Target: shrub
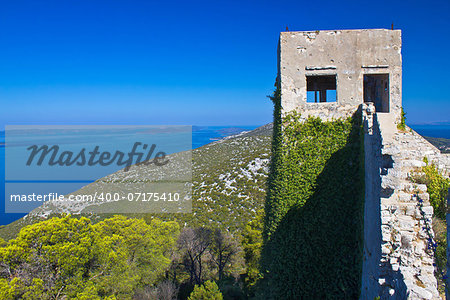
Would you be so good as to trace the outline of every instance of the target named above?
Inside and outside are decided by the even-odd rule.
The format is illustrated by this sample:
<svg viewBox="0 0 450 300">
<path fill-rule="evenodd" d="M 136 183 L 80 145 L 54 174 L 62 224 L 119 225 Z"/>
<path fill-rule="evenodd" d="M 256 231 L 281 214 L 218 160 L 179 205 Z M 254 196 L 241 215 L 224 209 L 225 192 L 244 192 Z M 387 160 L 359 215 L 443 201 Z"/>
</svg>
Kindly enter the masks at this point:
<svg viewBox="0 0 450 300">
<path fill-rule="evenodd" d="M 430 196 L 430 202 L 433 207 L 435 216 L 445 220 L 446 212 L 446 201 L 450 184 L 450 179 L 443 176 L 439 171 L 436 165 L 428 162 L 427 158 L 424 158 L 424 162 L 426 163 L 426 166 L 421 168 L 421 171 L 415 174 L 413 174 L 412 178 L 413 182 L 427 185 L 427 191 Z"/>
<path fill-rule="evenodd" d="M 406 113 L 403 108 L 402 106 L 401 111 L 401 118 L 400 122 L 397 126 L 398 129 L 402 130 L 406 130 Z"/>
<path fill-rule="evenodd" d="M 262 275 L 261 276 L 259 265 L 260 261 L 260 257 L 263 240 L 262 236 L 263 224 L 263 212 L 258 210 L 257 217 L 248 223 L 245 227 L 242 236 L 242 243 L 244 252 L 244 256 L 246 264 L 246 272 L 244 281 L 247 292 L 251 295 L 253 295 L 253 290 L 258 279 L 260 279 Z"/>
<path fill-rule="evenodd" d="M 434 216 L 432 223 L 433 232 L 435 233 L 435 239 L 437 246 L 435 255 L 436 265 L 438 272 L 436 272 L 437 277 L 438 281 L 438 287 L 441 292 L 445 293 L 445 286 L 444 279 L 442 275 L 446 273 L 447 261 L 447 252 L 446 254 L 447 248 L 447 225 L 445 221 L 438 218 Z"/>
<path fill-rule="evenodd" d="M 222 300 L 223 298 L 222 294 L 219 289 L 217 285 L 214 281 L 206 281 L 204 284 L 200 285 L 196 285 L 194 289 L 188 299 L 191 300 Z"/>
</svg>

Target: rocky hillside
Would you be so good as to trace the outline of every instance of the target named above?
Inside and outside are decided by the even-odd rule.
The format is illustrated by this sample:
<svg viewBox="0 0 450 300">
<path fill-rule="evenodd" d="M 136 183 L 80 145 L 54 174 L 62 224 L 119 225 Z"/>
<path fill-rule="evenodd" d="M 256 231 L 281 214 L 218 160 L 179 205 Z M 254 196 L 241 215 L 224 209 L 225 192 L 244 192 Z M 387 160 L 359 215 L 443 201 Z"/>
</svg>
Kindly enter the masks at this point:
<svg viewBox="0 0 450 300">
<path fill-rule="evenodd" d="M 158 218 L 169 219 L 176 219 L 183 225 L 199 225 L 218 226 L 233 231 L 239 231 L 241 227 L 254 217 L 256 212 L 263 208 L 271 145 L 272 125 L 268 124 L 251 131 L 237 134 L 192 150 L 193 169 L 192 174 L 192 214 L 158 214 Z M 46 205 L 37 209 L 27 216 L 0 229 L 0 237 L 10 240 L 24 226 L 61 213 L 85 214 L 89 211 L 88 216 L 96 220 L 103 219 L 111 214 L 98 214 L 104 204 L 92 203 L 90 205 L 50 206 Z M 144 178 L 155 171 L 143 165 L 136 168 L 131 168 L 128 173 L 117 172 L 88 185 L 73 194 L 85 194 L 95 191 L 108 189 L 106 184 L 111 177 L 117 180 L 128 180 L 132 178 Z M 136 217 L 151 218 L 157 214 L 148 215 L 135 214 Z M 110 206 L 120 204 L 107 203 L 108 207 L 107 211 L 114 211 Z"/>
<path fill-rule="evenodd" d="M 443 138 L 425 137 L 424 138 L 426 139 L 432 144 L 436 147 L 442 152 L 440 153 L 450 153 L 450 139 Z"/>
<path fill-rule="evenodd" d="M 263 208 L 265 196 L 265 187 L 271 148 L 272 130 L 272 124 L 267 124 L 254 130 L 237 134 L 192 150 L 193 167 L 192 204 L 192 214 L 157 214 L 160 219 L 176 219 L 183 225 L 199 225 L 218 226 L 234 231 L 238 230 L 254 216 L 256 211 Z M 14 237 L 21 227 L 63 212 L 75 214 L 85 213 L 92 210 L 93 205 L 89 208 L 85 206 L 73 206 L 69 207 L 42 207 L 26 217 L 1 228 L 0 229 L 0 237 L 7 239 Z M 136 169 L 131 169 L 128 174 L 133 177 L 142 177 L 152 170 Z M 76 192 L 74 194 L 101 189 L 98 182 L 91 184 Z M 90 218 L 100 220 L 111 214 L 105 214 L 89 213 Z M 149 219 L 156 214 L 144 216 Z M 450 141 L 445 139 L 438 139 L 448 143 Z M 136 217 L 142 217 L 142 214 L 137 214 Z M 118 176 L 118 174 L 113 174 L 109 176 Z M 101 210 L 101 205 L 96 210 Z"/>
</svg>

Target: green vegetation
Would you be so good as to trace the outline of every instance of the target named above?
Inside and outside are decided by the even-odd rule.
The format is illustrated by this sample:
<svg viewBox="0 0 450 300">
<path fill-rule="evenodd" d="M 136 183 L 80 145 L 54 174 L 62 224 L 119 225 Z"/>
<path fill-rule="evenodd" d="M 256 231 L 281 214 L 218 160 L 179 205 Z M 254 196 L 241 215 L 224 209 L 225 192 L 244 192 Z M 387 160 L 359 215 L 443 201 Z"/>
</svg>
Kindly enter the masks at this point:
<svg viewBox="0 0 450 300">
<path fill-rule="evenodd" d="M 405 129 L 406 131 L 406 113 L 403 108 L 402 106 L 401 111 L 401 120 L 399 124 L 398 123 L 397 128 L 404 131 Z"/>
<path fill-rule="evenodd" d="M 262 236 L 263 226 L 263 211 L 259 211 L 257 217 L 246 225 L 243 232 L 242 243 L 244 252 L 244 256 L 246 265 L 246 272 L 244 281 L 247 292 L 249 295 L 254 296 L 255 288 L 257 282 L 262 276 L 260 272 L 260 265 L 259 265 L 263 240 Z"/>
<path fill-rule="evenodd" d="M 163 275 L 170 263 L 169 252 L 175 243 L 179 228 L 176 222 L 163 222 L 155 219 L 149 224 L 137 219 L 128 219 L 119 215 L 93 225 L 88 218 L 74 218 L 66 216 L 61 218 L 54 218 L 23 228 L 17 237 L 0 249 L 0 259 L 2 263 L 0 283 L 0 299 L 56 299 L 60 298 L 77 299 L 132 299 L 136 289 L 155 284 Z"/>
<path fill-rule="evenodd" d="M 419 184 L 425 184 L 427 187 L 427 191 L 430 197 L 430 203 L 433 207 L 434 214 L 433 225 L 433 230 L 435 234 L 435 241 L 437 245 L 435 256 L 436 264 L 438 272 L 436 272 L 439 283 L 438 286 L 442 294 L 444 291 L 444 280 L 442 274 L 446 273 L 447 260 L 447 256 L 446 252 L 447 248 L 446 227 L 447 202 L 448 190 L 450 187 L 450 179 L 442 175 L 435 164 L 429 163 L 427 158 L 425 156 L 424 161 L 427 164 L 411 176 L 412 181 Z"/>
<path fill-rule="evenodd" d="M 251 278 L 245 273 L 258 274 L 259 250 L 261 246 L 262 217 L 261 213 L 264 204 L 266 180 L 270 156 L 270 145 L 272 128 L 269 124 L 254 131 L 232 138 L 210 144 L 193 151 L 193 214 L 126 214 L 129 219 L 143 219 L 145 223 L 175 221 L 183 228 L 182 232 L 208 232 L 204 252 L 189 265 L 187 247 L 182 247 L 182 233 L 178 238 L 171 252 L 166 255 L 169 260 L 169 266 L 165 260 L 162 266 L 165 279 L 160 277 L 151 284 L 133 284 L 134 296 L 140 299 L 152 299 L 157 298 L 172 299 L 174 294 L 179 299 L 187 299 L 195 285 L 202 284 L 206 280 L 216 281 L 225 299 L 245 299 L 244 286 L 246 278 Z M 61 214 L 52 213 L 48 215 L 30 215 L 0 229 L 0 235 L 7 240 L 16 238 L 20 230 L 31 224 L 40 224 L 44 219 L 48 227 L 52 221 L 61 218 Z M 104 222 L 113 216 L 106 214 L 89 214 L 90 227 Z M 244 229 L 249 224 L 254 224 L 257 234 L 246 242 L 241 239 Z M 244 259 L 244 251 L 240 250 L 246 247 L 253 247 L 255 253 L 247 269 Z M 94 183 L 84 188 L 80 193 L 92 191 L 99 187 Z M 202 238 L 189 240 L 199 246 Z M 84 220 L 80 215 L 70 218 Z M 92 288 L 92 299 L 96 290 Z M 128 297 L 120 294 L 119 299 Z M 258 222 L 254 220 L 258 214 Z M 95 280 L 101 280 L 99 275 Z"/>
<path fill-rule="evenodd" d="M 86 217 L 75 218 L 68 215 L 60 218 L 55 217 L 23 228 L 16 238 L 0 246 L 0 299 L 176 299 L 186 299 L 191 293 L 190 299 L 245 299 L 245 295 L 239 282 L 239 277 L 245 270 L 242 259 L 240 244 L 231 234 L 221 230 L 202 227 L 194 228 L 186 227 L 180 234 L 178 223 L 153 219 L 147 224 L 144 220 L 115 216 L 93 224 Z"/>
<path fill-rule="evenodd" d="M 446 201 L 450 184 L 450 179 L 442 175 L 439 171 L 436 165 L 428 162 L 427 158 L 424 158 L 424 162 L 427 164 L 420 171 L 413 174 L 411 179 L 416 183 L 423 184 L 427 185 L 427 191 L 430 197 L 430 202 L 433 207 L 434 211 L 434 215 L 441 219 L 445 219 L 447 211 L 446 207 Z"/>
<path fill-rule="evenodd" d="M 212 279 L 222 280 L 227 276 L 233 276 L 237 277 L 242 271 L 242 267 L 239 268 L 240 262 L 239 258 L 241 250 L 239 245 L 232 235 L 218 229 L 212 230 L 205 227 L 200 227 L 196 228 L 184 228 L 178 239 L 176 252 L 174 255 L 172 263 L 174 272 L 176 273 L 176 277 L 181 279 L 188 278 L 189 285 L 202 284 L 205 280 Z"/>
<path fill-rule="evenodd" d="M 188 299 L 191 300 L 222 300 L 223 298 L 222 294 L 219 289 L 216 283 L 212 281 L 206 281 L 204 284 L 200 285 L 196 285 L 193 291 Z"/>
<path fill-rule="evenodd" d="M 437 245 L 435 253 L 435 260 L 437 269 L 436 276 L 438 280 L 438 287 L 440 294 L 445 293 L 445 281 L 442 275 L 446 273 L 447 265 L 447 225 L 445 221 L 439 218 L 434 217 L 432 222 L 432 226 L 435 237 L 435 241 Z"/>
<path fill-rule="evenodd" d="M 261 262 L 264 279 L 260 281 L 258 294 L 259 298 L 276 299 L 353 299 L 359 298 L 360 280 L 362 265 L 363 230 L 364 176 L 363 138 L 360 117 L 357 113 L 353 118 L 326 122 L 311 117 L 301 123 L 298 113 L 291 113 L 284 117 L 281 130 L 280 101 L 278 89 L 272 98 L 275 106 L 274 133 L 272 152 L 273 156 L 265 208 L 264 245 L 261 257 Z"/>
</svg>

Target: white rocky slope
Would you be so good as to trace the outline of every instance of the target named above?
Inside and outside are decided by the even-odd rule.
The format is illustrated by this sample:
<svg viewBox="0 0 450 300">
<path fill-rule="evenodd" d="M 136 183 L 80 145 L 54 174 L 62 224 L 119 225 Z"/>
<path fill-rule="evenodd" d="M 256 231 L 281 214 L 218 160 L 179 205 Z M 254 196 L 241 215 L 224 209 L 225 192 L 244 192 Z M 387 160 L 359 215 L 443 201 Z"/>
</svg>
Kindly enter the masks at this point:
<svg viewBox="0 0 450 300">
<path fill-rule="evenodd" d="M 239 230 L 256 215 L 257 211 L 263 208 L 265 196 L 266 180 L 268 173 L 272 135 L 272 125 L 268 124 L 254 130 L 211 143 L 199 148 L 192 150 L 192 214 L 169 214 L 159 213 L 158 217 L 164 219 L 176 219 L 183 222 L 187 225 L 211 225 L 223 227 L 232 231 Z M 115 214 L 115 206 L 121 205 L 120 201 L 106 203 L 102 200 L 97 202 L 66 202 L 50 204 L 40 207 L 24 218 L 0 229 L 0 236 L 7 238 L 13 237 L 23 226 L 59 213 L 66 213 L 77 214 L 89 212 L 91 218 L 102 218 L 108 216 L 102 213 Z M 84 187 L 71 194 L 91 194 L 102 191 L 107 192 L 111 181 L 118 182 L 125 184 L 132 183 L 161 175 L 153 165 L 148 166 L 142 165 L 138 167 L 133 167 L 127 172 L 116 172 Z"/>
</svg>

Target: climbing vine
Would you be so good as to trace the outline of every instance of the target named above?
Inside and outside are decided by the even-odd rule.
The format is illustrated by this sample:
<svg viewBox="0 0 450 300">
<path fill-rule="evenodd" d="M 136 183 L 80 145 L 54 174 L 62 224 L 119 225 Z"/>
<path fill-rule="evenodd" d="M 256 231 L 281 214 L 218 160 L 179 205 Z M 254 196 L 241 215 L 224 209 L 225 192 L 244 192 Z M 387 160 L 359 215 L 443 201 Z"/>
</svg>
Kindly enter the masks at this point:
<svg viewBox="0 0 450 300">
<path fill-rule="evenodd" d="M 426 165 L 422 167 L 420 171 L 412 174 L 411 178 L 415 183 L 424 184 L 427 186 L 427 191 L 430 196 L 430 202 L 433 207 L 435 215 L 441 219 L 445 219 L 446 215 L 446 202 L 448 191 L 450 187 L 450 179 L 446 177 L 440 173 L 437 167 L 434 163 L 429 163 L 427 158 L 425 156 L 424 161 Z"/>
<path fill-rule="evenodd" d="M 265 205 L 264 244 L 261 259 L 262 272 L 265 277 L 260 283 L 263 298 L 286 299 L 297 299 L 358 298 L 359 294 L 362 263 L 364 185 L 363 146 L 363 139 L 360 114 L 356 114 L 352 117 L 325 122 L 319 118 L 311 117 L 301 122 L 299 113 L 293 112 L 281 117 L 279 85 L 272 98 L 274 105 L 274 136 L 272 148 L 272 162 L 268 185 L 268 192 Z"/>
<path fill-rule="evenodd" d="M 400 122 L 397 126 L 397 128 L 404 131 L 405 129 L 406 131 L 406 113 L 403 108 L 402 106 L 401 111 L 401 118 Z"/>
</svg>

